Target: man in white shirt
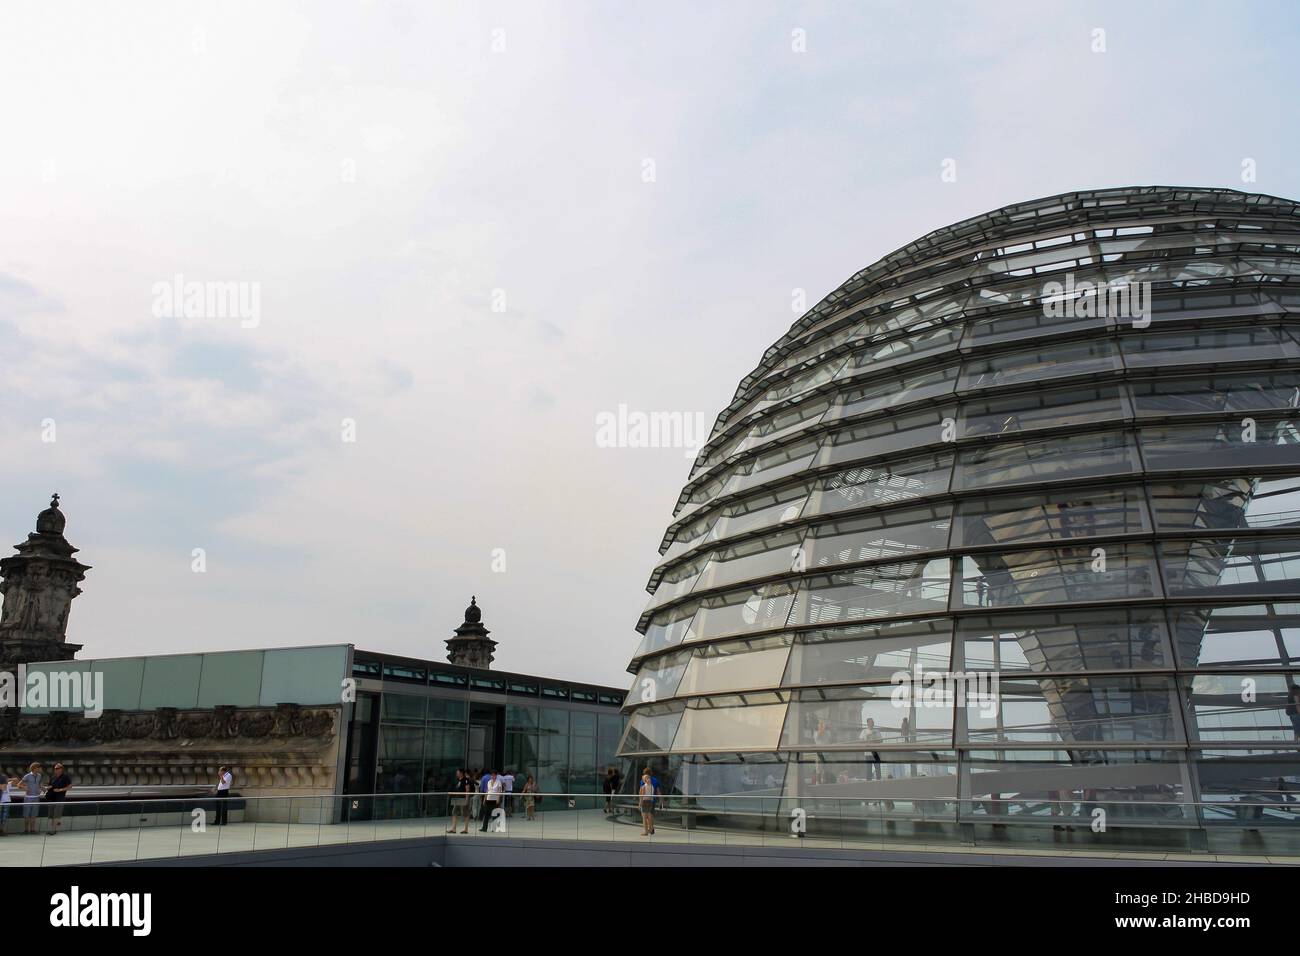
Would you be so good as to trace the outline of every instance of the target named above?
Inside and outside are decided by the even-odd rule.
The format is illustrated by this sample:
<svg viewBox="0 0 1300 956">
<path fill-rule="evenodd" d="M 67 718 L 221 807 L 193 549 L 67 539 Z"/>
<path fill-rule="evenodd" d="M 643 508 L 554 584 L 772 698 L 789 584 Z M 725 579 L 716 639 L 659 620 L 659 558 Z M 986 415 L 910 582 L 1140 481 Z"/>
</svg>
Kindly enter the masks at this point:
<svg viewBox="0 0 1300 956">
<path fill-rule="evenodd" d="M 215 826 L 225 825 L 228 821 L 228 810 L 227 801 L 230 795 L 230 790 L 234 777 L 227 766 L 220 766 L 219 771 L 219 779 L 216 790 L 217 802 L 215 812 Z"/>
<path fill-rule="evenodd" d="M 493 769 L 488 780 L 485 795 L 485 802 L 482 817 L 481 832 L 487 832 L 492 818 L 493 811 L 500 806 L 504 789 L 503 779 Z"/>
<path fill-rule="evenodd" d="M 514 776 L 512 770 L 507 770 L 502 777 L 504 792 L 504 803 L 507 816 L 513 816 L 513 799 L 512 795 L 513 791 Z"/>
</svg>

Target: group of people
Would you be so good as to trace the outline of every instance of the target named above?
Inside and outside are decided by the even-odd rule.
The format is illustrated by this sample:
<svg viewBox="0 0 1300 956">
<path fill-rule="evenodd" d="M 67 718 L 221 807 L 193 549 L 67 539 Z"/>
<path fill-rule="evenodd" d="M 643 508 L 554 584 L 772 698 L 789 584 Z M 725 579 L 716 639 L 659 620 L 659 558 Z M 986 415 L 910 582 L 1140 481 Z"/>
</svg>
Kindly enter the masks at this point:
<svg viewBox="0 0 1300 956">
<path fill-rule="evenodd" d="M 516 774 L 510 769 L 503 774 L 494 769 L 466 769 L 458 768 L 452 785 L 451 822 L 448 833 L 456 832 L 458 818 L 464 824 L 461 833 L 467 833 L 471 819 L 481 820 L 481 831 L 487 832 L 494 811 L 501 808 L 507 816 L 513 816 L 521 797 L 527 819 L 534 820 L 539 788 L 533 775 L 528 774 L 517 796 L 515 792 Z"/>
<path fill-rule="evenodd" d="M 51 776 L 46 779 L 43 765 L 37 761 L 30 765 L 27 773 L 21 777 L 0 777 L 0 837 L 5 835 L 10 810 L 15 803 L 20 803 L 25 835 L 39 833 L 40 810 L 43 803 L 48 809 L 46 815 L 49 821 L 48 835 L 56 835 L 61 825 L 66 798 L 73 781 L 61 762 L 54 762 Z"/>
</svg>

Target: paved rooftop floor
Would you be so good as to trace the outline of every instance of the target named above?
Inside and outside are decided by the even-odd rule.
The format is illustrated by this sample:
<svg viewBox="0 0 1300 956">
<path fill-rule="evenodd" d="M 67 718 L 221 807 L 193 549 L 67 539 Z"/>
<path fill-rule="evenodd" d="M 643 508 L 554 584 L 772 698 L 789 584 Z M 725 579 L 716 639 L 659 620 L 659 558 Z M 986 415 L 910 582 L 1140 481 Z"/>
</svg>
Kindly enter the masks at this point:
<svg viewBox="0 0 1300 956">
<path fill-rule="evenodd" d="M 186 826 L 92 829 L 65 828 L 55 836 L 10 833 L 0 839 L 0 866 L 52 866 L 172 858 L 337 844 L 364 843 L 447 835 L 446 817 L 337 824 L 238 822 L 197 832 Z M 639 825 L 619 822 L 597 810 L 551 811 L 529 822 L 522 813 L 508 819 L 505 833 L 481 832 L 475 823 L 466 834 L 456 832 L 454 840 L 487 840 L 511 838 L 679 845 L 736 846 L 791 846 L 792 838 L 785 833 L 683 827 L 659 823 L 653 836 L 642 836 Z M 805 837 L 801 848 L 876 851 L 900 849 L 921 853 L 1070 857 L 1111 860 L 1135 859 L 1214 863 L 1273 863 L 1300 866 L 1300 857 L 1251 854 L 1165 852 L 1136 848 L 1131 851 L 1086 846 L 1087 835 L 1045 832 L 1037 845 L 981 842 L 974 846 L 953 842 L 927 842 L 924 835 L 901 832 L 887 839 Z"/>
</svg>

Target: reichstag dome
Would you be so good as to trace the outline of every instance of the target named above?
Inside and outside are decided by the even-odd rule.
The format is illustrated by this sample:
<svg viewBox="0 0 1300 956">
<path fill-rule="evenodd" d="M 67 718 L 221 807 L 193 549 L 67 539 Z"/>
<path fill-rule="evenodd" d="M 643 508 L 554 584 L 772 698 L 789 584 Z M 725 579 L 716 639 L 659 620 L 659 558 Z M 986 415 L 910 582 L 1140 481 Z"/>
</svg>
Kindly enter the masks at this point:
<svg viewBox="0 0 1300 956">
<path fill-rule="evenodd" d="M 1300 204 L 1221 188 L 1133 187 L 1069 193 L 1000 209 L 927 234 L 851 277 L 794 324 L 741 382 L 691 469 L 650 577 L 620 753 L 629 771 L 651 766 L 666 800 L 735 811 L 788 804 L 951 823 L 1087 819 L 1103 806 L 1112 821 L 1268 821 L 1274 808 L 1300 799 L 1300 432 Z"/>
</svg>

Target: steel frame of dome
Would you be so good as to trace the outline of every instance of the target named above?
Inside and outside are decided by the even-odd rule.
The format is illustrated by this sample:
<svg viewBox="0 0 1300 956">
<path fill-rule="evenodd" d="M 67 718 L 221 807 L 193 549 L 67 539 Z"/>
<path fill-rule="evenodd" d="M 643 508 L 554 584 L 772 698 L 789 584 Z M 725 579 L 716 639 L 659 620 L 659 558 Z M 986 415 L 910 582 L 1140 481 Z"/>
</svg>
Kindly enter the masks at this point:
<svg viewBox="0 0 1300 956">
<path fill-rule="evenodd" d="M 797 321 L 742 381 L 693 466 L 650 579 L 620 752 L 630 769 L 653 765 L 665 794 L 935 799 L 955 808 L 959 819 L 1036 818 L 1104 803 L 1124 818 L 1213 821 L 1221 808 L 1300 791 L 1300 717 L 1287 712 L 1300 664 L 1300 205 L 1289 200 L 1216 188 L 1136 187 L 1069 193 L 1000 209 L 930 233 L 853 276 Z M 893 690 L 920 665 L 928 672 L 999 675 L 997 715 L 973 706 L 895 706 Z M 1060 313 L 1061 297 L 1049 282 L 1149 284 L 1149 325 L 1142 318 Z"/>
</svg>

